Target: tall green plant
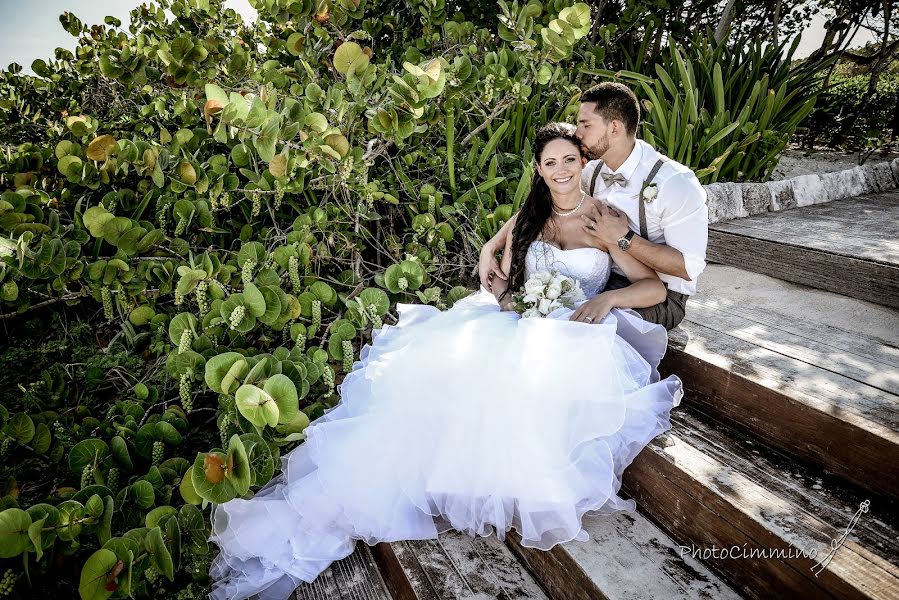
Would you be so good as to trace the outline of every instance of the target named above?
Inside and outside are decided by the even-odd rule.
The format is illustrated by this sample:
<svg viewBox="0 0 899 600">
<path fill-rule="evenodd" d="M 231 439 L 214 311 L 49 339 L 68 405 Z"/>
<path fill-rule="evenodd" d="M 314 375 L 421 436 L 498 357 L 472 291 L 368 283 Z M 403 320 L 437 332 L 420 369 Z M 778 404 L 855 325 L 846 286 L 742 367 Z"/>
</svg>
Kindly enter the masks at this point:
<svg viewBox="0 0 899 600">
<path fill-rule="evenodd" d="M 736 40 L 731 44 L 716 44 L 709 32 L 695 38 L 688 48 L 671 42 L 668 51 L 652 68 L 652 73 L 598 70 L 594 74 L 635 84 L 645 111 L 641 136 L 668 156 L 693 168 L 702 182 L 760 180 L 768 177 L 797 127 L 813 110 L 816 100 L 816 89 L 830 60 L 793 64 L 792 57 L 799 42 L 798 36 L 790 45 L 766 45 L 760 40 Z"/>
</svg>

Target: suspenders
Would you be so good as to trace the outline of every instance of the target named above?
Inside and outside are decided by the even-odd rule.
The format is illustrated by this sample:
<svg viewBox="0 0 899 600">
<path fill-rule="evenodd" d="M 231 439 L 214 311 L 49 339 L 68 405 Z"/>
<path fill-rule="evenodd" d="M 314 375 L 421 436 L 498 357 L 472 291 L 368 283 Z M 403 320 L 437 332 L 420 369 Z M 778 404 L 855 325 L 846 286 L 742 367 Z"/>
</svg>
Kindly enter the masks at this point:
<svg viewBox="0 0 899 600">
<path fill-rule="evenodd" d="M 641 192 L 639 195 L 639 210 L 640 234 L 644 239 L 648 239 L 648 235 L 645 211 L 645 203 Z M 641 191 L 651 183 L 667 158 L 660 157 L 653 166 L 641 187 Z M 600 160 L 593 172 L 590 185 L 590 196 L 593 197 L 597 179 L 604 164 L 603 160 Z"/>
</svg>

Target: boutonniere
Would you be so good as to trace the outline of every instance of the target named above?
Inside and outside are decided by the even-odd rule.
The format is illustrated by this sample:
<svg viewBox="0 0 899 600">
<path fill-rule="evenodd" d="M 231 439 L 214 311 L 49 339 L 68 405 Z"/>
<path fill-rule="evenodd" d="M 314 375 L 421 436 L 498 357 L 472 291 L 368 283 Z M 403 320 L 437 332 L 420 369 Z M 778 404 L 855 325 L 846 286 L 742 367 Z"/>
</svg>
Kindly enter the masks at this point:
<svg viewBox="0 0 899 600">
<path fill-rule="evenodd" d="M 640 194 L 646 203 L 650 203 L 654 201 L 658 194 L 657 184 L 653 183 L 648 184 L 644 182 L 641 188 Z"/>
</svg>

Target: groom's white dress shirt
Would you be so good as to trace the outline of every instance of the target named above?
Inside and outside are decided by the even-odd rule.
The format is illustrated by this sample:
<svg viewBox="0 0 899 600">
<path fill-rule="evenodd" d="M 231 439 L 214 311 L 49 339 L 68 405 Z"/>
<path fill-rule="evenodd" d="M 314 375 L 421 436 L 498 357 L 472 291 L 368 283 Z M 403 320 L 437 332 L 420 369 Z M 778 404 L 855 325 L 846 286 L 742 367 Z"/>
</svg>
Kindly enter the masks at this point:
<svg viewBox="0 0 899 600">
<path fill-rule="evenodd" d="M 691 169 L 668 158 L 663 164 L 653 180 L 658 190 L 657 197 L 645 205 L 648 241 L 671 246 L 682 253 L 689 280 L 658 272 L 659 277 L 671 290 L 689 295 L 696 293 L 696 279 L 704 269 L 708 237 L 708 213 L 706 192 Z M 593 196 L 627 215 L 630 228 L 640 234 L 638 195 L 644 181 L 660 155 L 651 145 L 637 138 L 634 149 L 618 170 L 614 172 L 604 163 L 600 173 L 617 173 L 623 175 L 627 181 L 624 187 L 614 182 L 607 187 L 601 175 L 597 178 Z M 598 161 L 589 161 L 582 173 L 582 188 L 589 194 L 590 183 Z M 612 270 L 624 276 L 623 271 L 613 263 Z"/>
</svg>

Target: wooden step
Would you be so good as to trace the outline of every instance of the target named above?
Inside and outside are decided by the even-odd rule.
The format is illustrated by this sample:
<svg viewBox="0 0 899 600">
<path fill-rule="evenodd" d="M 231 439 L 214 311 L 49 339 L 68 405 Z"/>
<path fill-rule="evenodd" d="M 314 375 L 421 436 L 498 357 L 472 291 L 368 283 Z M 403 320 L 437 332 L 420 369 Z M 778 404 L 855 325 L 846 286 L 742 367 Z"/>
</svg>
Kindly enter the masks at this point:
<svg viewBox="0 0 899 600">
<path fill-rule="evenodd" d="M 895 190 L 716 223 L 709 225 L 708 261 L 731 265 L 840 294 L 893 307 L 899 307 L 899 193 Z"/>
<path fill-rule="evenodd" d="M 355 551 L 349 556 L 333 563 L 311 583 L 304 583 L 296 589 L 293 598 L 299 600 L 392 600 L 369 546 L 361 541 L 356 544 Z"/>
<path fill-rule="evenodd" d="M 574 541 L 558 545 L 546 552 L 522 546 L 520 535 L 514 530 L 507 534 L 506 543 L 550 593 L 553 600 L 593 600 L 598 599 L 619 600 L 643 598 L 736 600 L 741 597 L 698 561 L 688 555 L 682 557 L 676 543 L 639 513 L 619 513 L 603 516 L 587 513 L 582 522 L 591 539 L 585 542 Z"/>
<path fill-rule="evenodd" d="M 741 432 L 692 411 L 677 410 L 672 413 L 672 431 L 653 440 L 624 472 L 623 488 L 637 503 L 638 509 L 696 556 L 747 597 L 763 599 L 778 597 L 868 599 L 899 599 L 899 530 L 895 503 L 870 500 L 865 493 L 821 472 L 802 467 L 791 458 L 774 452 Z M 738 559 L 711 555 L 737 546 Z M 813 559 L 801 555 L 814 550 L 817 554 Z M 833 539 L 836 550 L 828 559 Z M 868 512 L 856 514 L 865 505 Z"/>
<path fill-rule="evenodd" d="M 436 539 L 403 541 L 377 544 L 373 550 L 388 587 L 396 600 L 550 600 L 544 590 L 512 553 L 495 535 L 473 538 L 458 531 L 447 531 Z"/>
<path fill-rule="evenodd" d="M 703 290 L 700 284 L 700 292 L 689 300 L 686 319 L 670 333 L 668 351 L 660 369 L 665 374 L 675 373 L 683 380 L 687 394 L 684 402 L 716 418 L 749 431 L 763 441 L 811 465 L 817 465 L 880 496 L 899 498 L 899 348 L 868 333 L 839 328 L 852 325 L 852 315 L 835 314 L 833 326 L 815 316 L 800 320 L 778 313 L 777 306 L 753 305 L 739 297 L 736 289 Z M 802 290 L 789 290 L 789 294 L 775 298 L 781 302 L 812 303 Z M 899 314 L 885 322 L 899 324 Z"/>
</svg>

